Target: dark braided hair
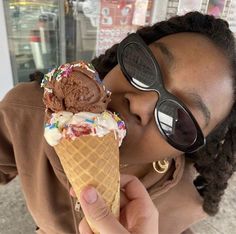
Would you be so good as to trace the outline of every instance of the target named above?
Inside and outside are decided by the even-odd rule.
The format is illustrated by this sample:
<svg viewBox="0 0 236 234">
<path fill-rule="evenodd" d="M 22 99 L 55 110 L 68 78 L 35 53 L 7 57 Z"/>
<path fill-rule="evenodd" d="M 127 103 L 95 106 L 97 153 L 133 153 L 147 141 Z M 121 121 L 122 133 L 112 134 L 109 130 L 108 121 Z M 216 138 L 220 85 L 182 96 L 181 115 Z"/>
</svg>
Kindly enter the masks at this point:
<svg viewBox="0 0 236 234">
<path fill-rule="evenodd" d="M 183 16 L 176 16 L 166 21 L 159 22 L 151 26 L 144 27 L 138 30 L 137 32 L 147 44 L 149 44 L 165 36 L 182 32 L 194 32 L 202 34 L 212 41 L 214 45 L 218 47 L 228 59 L 231 65 L 232 73 L 232 77 L 234 85 L 234 104 L 228 117 L 207 136 L 205 147 L 194 153 L 186 154 L 186 157 L 192 161 L 199 174 L 195 180 L 194 184 L 200 194 L 204 199 L 203 208 L 208 215 L 214 215 L 218 212 L 220 199 L 226 189 L 228 180 L 236 169 L 236 157 L 235 153 L 236 149 L 236 127 L 234 121 L 236 122 L 235 86 L 236 76 L 236 57 L 234 36 L 230 30 L 227 22 L 221 19 L 217 19 L 209 15 L 204 15 L 198 12 L 190 12 Z M 103 79 L 108 72 L 117 64 L 117 57 L 116 55 L 118 44 L 116 44 L 105 52 L 106 53 L 92 60 L 92 63 L 101 77 Z"/>
</svg>

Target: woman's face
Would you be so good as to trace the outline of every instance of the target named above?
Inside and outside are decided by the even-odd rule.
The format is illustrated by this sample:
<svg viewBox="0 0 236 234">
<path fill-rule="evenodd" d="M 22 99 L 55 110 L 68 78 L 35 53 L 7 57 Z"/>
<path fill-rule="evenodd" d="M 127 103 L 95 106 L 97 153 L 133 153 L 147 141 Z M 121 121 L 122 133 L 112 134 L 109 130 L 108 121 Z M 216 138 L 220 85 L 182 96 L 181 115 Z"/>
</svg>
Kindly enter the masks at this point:
<svg viewBox="0 0 236 234">
<path fill-rule="evenodd" d="M 209 134 L 211 130 L 225 118 L 229 112 L 232 105 L 233 98 L 232 80 L 228 62 L 223 53 L 211 42 L 207 38 L 196 33 L 178 33 L 160 39 L 149 46 L 160 66 L 165 86 L 168 91 L 178 97 L 190 110 L 199 124 L 205 136 Z M 105 86 L 112 92 L 112 99 L 107 108 L 118 113 L 125 122 L 127 127 L 127 134 L 120 148 L 120 155 L 121 163 L 148 163 L 154 161 L 175 157 L 183 153 L 168 144 L 159 131 L 156 125 L 153 113 L 158 99 L 158 94 L 152 91 L 150 92 L 141 91 L 132 86 L 127 80 L 118 65 L 108 73 L 104 79 Z"/>
</svg>

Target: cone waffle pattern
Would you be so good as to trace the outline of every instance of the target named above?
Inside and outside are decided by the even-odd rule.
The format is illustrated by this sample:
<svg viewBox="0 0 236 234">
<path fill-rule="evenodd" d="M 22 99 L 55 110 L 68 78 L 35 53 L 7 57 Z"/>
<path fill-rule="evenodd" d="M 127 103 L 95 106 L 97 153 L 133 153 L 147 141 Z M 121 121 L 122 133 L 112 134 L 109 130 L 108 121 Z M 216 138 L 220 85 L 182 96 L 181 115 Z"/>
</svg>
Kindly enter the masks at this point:
<svg viewBox="0 0 236 234">
<path fill-rule="evenodd" d="M 119 162 L 119 154 L 118 141 L 113 132 L 111 132 L 103 137 L 91 136 L 83 136 L 73 140 L 63 139 L 59 144 L 54 147 L 58 155 L 64 170 L 78 198 L 80 197 L 80 193 L 82 188 L 87 185 L 92 185 L 97 189 L 110 208 L 112 212 L 117 218 L 119 217 L 120 195 L 120 185 Z M 94 232 L 97 233 L 92 226 L 90 225 Z"/>
</svg>

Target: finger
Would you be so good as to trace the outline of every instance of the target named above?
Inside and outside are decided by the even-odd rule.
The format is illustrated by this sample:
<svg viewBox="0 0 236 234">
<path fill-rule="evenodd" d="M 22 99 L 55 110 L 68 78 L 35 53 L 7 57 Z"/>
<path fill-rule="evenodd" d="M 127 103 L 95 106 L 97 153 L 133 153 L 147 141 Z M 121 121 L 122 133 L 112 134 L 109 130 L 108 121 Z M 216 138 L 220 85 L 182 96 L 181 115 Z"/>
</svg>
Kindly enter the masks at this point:
<svg viewBox="0 0 236 234">
<path fill-rule="evenodd" d="M 76 195 L 74 189 L 71 187 L 69 191 L 69 192 L 72 197 L 76 197 Z"/>
<path fill-rule="evenodd" d="M 136 221 L 139 220 L 138 226 L 140 229 L 139 228 L 140 233 L 157 233 L 155 232 L 150 232 L 150 230 L 154 230 L 157 231 L 159 226 L 158 225 L 159 214 L 146 189 L 139 179 L 137 177 L 130 175 L 121 175 L 121 185 L 124 190 L 126 196 L 130 201 L 129 205 L 126 208 L 126 210 L 121 210 L 120 218 L 120 222 L 126 227 L 130 227 L 129 223 L 132 219 L 127 220 L 127 217 L 137 217 Z"/>
<path fill-rule="evenodd" d="M 93 187 L 87 187 L 82 190 L 80 197 L 80 203 L 86 218 L 95 228 L 98 232 L 105 234 L 120 234 L 120 233 L 124 234 L 128 234 L 127 230 L 122 226 L 111 212 L 100 195 Z"/>
<path fill-rule="evenodd" d="M 80 233 L 93 234 L 93 232 L 90 227 L 85 218 L 83 218 L 79 225 L 79 229 Z"/>
<path fill-rule="evenodd" d="M 121 188 L 125 190 L 126 197 L 130 200 L 148 198 L 146 197 L 150 197 L 146 189 L 139 179 L 137 177 L 130 175 L 121 174 Z"/>
</svg>

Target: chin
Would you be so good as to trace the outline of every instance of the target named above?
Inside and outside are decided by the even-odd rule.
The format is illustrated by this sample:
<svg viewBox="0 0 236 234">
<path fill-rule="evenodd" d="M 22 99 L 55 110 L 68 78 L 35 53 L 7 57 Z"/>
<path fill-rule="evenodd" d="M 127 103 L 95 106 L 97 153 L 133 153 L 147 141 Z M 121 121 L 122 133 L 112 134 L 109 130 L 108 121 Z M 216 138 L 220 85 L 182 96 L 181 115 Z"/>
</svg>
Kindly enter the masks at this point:
<svg viewBox="0 0 236 234">
<path fill-rule="evenodd" d="M 124 146 L 126 146 L 125 142 L 125 138 L 124 138 L 122 143 L 120 147 L 119 146 L 119 151 L 120 163 L 125 163 L 126 159 L 125 161 L 126 157 L 126 147 Z"/>
<path fill-rule="evenodd" d="M 119 149 L 119 153 L 120 161 L 121 164 L 125 164 L 134 163 L 134 159 L 133 156 L 135 155 L 132 149 L 133 148 L 129 146 L 131 145 L 126 143 L 125 139 L 124 139 Z"/>
<path fill-rule="evenodd" d="M 137 158 L 137 154 L 138 153 L 134 152 L 133 147 L 130 147 L 130 144 L 127 148 L 127 144 L 124 142 L 123 141 L 124 145 L 123 143 L 119 149 L 120 161 L 121 164 L 135 164 L 139 162 L 139 160 Z"/>
</svg>

